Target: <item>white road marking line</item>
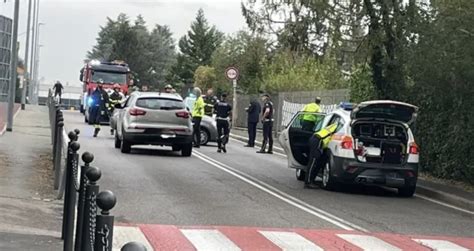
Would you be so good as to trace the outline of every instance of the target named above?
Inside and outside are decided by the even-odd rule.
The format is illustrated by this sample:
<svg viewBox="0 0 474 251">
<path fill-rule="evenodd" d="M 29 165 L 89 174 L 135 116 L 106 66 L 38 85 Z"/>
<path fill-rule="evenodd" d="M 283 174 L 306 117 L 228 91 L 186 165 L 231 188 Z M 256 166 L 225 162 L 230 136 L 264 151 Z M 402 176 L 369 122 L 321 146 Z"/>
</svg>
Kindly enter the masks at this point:
<svg viewBox="0 0 474 251">
<path fill-rule="evenodd" d="M 412 239 L 415 241 L 419 243 L 424 246 L 428 247 L 433 250 L 440 251 L 468 251 L 469 249 L 460 246 L 456 244 L 449 241 L 443 240 L 420 239 Z"/>
<path fill-rule="evenodd" d="M 114 226 L 113 241 L 113 251 L 118 251 L 126 244 L 133 241 L 138 242 L 144 245 L 148 249 L 146 250 L 152 251 L 154 250 L 143 233 L 142 232 L 138 227 L 126 226 Z"/>
<path fill-rule="evenodd" d="M 296 250 L 300 251 L 306 250 L 323 251 L 323 249 L 312 242 L 308 240 L 302 236 L 296 233 L 292 232 L 268 231 L 258 231 L 266 238 L 285 251 L 291 251 Z"/>
<path fill-rule="evenodd" d="M 338 234 L 339 237 L 355 245 L 364 250 L 383 251 L 401 251 L 401 249 L 373 236 L 361 235 L 342 234 Z"/>
<path fill-rule="evenodd" d="M 219 250 L 233 251 L 234 250 L 241 250 L 239 247 L 218 230 L 193 229 L 181 229 L 180 231 L 184 234 L 187 239 L 191 242 L 198 251 Z"/>
<path fill-rule="evenodd" d="M 425 196 L 417 194 L 415 194 L 415 198 L 416 197 L 429 201 L 433 203 L 438 204 L 442 206 L 448 207 L 452 209 L 456 210 L 469 214 L 474 215 L 474 211 L 470 211 L 466 209 L 461 208 L 456 206 L 445 203 L 434 199 L 429 198 Z"/>
<path fill-rule="evenodd" d="M 357 230 L 365 232 L 369 232 L 368 230 L 357 225 L 349 222 L 330 213 L 319 208 L 313 206 L 276 188 L 249 175 L 233 168 L 207 156 L 197 151 L 194 151 L 196 157 L 213 166 L 224 171 L 257 188 L 287 203 L 308 213 L 321 219 L 331 223 L 345 230 Z"/>
</svg>

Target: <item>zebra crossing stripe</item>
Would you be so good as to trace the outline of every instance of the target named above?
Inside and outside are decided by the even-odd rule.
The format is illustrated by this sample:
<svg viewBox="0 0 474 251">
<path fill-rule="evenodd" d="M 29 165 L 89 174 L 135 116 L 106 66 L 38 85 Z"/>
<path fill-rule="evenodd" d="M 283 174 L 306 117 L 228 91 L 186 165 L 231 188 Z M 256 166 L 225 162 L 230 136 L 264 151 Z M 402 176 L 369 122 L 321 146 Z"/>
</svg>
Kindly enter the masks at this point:
<svg viewBox="0 0 474 251">
<path fill-rule="evenodd" d="M 233 242 L 218 230 L 196 229 L 181 229 L 181 231 L 186 237 L 194 246 L 198 251 L 218 250 L 235 251 L 240 251 L 241 249 Z"/>
<path fill-rule="evenodd" d="M 424 246 L 431 248 L 432 250 L 441 251 L 469 251 L 469 249 L 460 246 L 452 242 L 444 240 L 421 239 L 420 239 L 412 239 L 415 241 L 419 243 Z"/>
<path fill-rule="evenodd" d="M 269 231 L 258 231 L 263 235 L 269 240 L 279 247 L 285 251 L 302 250 L 323 251 L 323 249 L 312 242 L 308 240 L 302 236 L 294 232 Z"/>
</svg>

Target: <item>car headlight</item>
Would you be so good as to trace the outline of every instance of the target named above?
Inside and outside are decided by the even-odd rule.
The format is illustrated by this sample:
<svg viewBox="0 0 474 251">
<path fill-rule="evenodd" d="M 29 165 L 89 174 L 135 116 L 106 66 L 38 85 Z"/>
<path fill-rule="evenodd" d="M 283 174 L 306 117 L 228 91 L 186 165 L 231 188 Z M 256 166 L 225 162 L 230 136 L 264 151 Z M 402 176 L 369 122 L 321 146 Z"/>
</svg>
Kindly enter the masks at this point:
<svg viewBox="0 0 474 251">
<path fill-rule="evenodd" d="M 87 103 L 90 107 L 93 103 L 93 101 L 92 97 L 90 97 L 87 99 Z"/>
<path fill-rule="evenodd" d="M 215 127 L 217 127 L 217 123 L 216 120 L 212 120 L 212 125 Z"/>
</svg>

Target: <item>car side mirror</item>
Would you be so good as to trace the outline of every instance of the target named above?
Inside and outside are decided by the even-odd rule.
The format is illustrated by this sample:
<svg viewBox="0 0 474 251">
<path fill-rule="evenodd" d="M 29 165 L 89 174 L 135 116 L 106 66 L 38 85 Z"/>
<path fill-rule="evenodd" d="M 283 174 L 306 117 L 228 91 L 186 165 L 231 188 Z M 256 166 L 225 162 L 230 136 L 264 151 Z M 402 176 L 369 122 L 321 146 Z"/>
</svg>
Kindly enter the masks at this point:
<svg viewBox="0 0 474 251">
<path fill-rule="evenodd" d="M 120 104 L 116 104 L 115 103 L 114 108 L 118 109 L 122 109 L 123 108 L 121 104 L 119 103 Z"/>
</svg>

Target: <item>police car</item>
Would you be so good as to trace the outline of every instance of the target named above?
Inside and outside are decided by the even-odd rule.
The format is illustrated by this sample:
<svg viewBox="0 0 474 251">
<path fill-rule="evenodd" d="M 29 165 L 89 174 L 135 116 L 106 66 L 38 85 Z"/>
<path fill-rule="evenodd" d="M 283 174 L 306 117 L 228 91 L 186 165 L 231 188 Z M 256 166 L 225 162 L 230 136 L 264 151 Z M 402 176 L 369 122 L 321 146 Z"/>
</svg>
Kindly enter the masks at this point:
<svg viewBox="0 0 474 251">
<path fill-rule="evenodd" d="M 321 187 L 328 190 L 332 190 L 342 183 L 373 185 L 380 185 L 394 188 L 398 188 L 399 196 L 411 197 L 415 192 L 418 174 L 419 152 L 411 127 L 415 121 L 418 108 L 410 104 L 387 100 L 369 101 L 356 105 L 344 103 L 337 109 L 327 114 L 320 113 L 314 115 L 318 116 L 318 121 L 314 126 L 313 130 L 303 130 L 302 123 L 304 112 L 298 112 L 280 135 L 279 140 L 288 157 L 288 167 L 296 169 L 296 176 L 298 180 L 304 180 L 306 175 L 305 170 L 308 160 L 309 151 L 308 140 L 314 132 L 326 126 L 336 123 L 338 127 L 330 142 L 326 151 L 328 160 L 322 171 L 322 178 Z"/>
</svg>

